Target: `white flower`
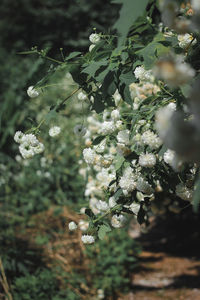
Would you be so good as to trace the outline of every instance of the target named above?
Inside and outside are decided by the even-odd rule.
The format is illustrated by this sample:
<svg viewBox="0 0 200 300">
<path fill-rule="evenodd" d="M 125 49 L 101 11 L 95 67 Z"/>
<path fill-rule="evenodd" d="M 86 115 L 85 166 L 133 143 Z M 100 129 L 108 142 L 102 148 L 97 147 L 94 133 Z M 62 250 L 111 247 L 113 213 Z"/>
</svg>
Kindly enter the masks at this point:
<svg viewBox="0 0 200 300">
<path fill-rule="evenodd" d="M 110 118 L 111 120 L 111 115 L 110 111 L 104 110 L 103 115 L 103 120 L 106 121 L 111 121 Z"/>
<path fill-rule="evenodd" d="M 104 299 L 105 296 L 104 291 L 105 290 L 99 289 L 97 291 L 97 299 Z"/>
<path fill-rule="evenodd" d="M 100 40 L 100 36 L 98 34 L 94 33 L 90 35 L 89 38 L 90 42 L 93 44 L 97 44 Z"/>
<path fill-rule="evenodd" d="M 111 112 L 111 117 L 113 120 L 117 120 L 120 119 L 120 113 L 118 109 L 116 109 Z"/>
<path fill-rule="evenodd" d="M 158 136 L 151 131 L 149 130 L 146 131 L 142 134 L 141 139 L 144 144 L 149 146 L 152 149 L 156 149 L 160 147 L 162 143 L 162 142 Z"/>
<path fill-rule="evenodd" d="M 184 62 L 184 57 L 180 55 L 173 58 L 174 59 L 159 61 L 155 67 L 154 70 L 156 76 L 163 79 L 166 83 L 172 87 L 174 87 L 186 84 L 192 80 L 195 75 L 195 71 L 188 63 Z"/>
<path fill-rule="evenodd" d="M 198 12 L 200 11 L 200 1 L 198 0 L 192 0 L 191 4 L 193 9 Z"/>
<path fill-rule="evenodd" d="M 86 231 L 87 230 L 89 226 L 89 222 L 88 222 L 84 220 L 80 220 L 78 224 L 79 227 L 81 231 Z"/>
<path fill-rule="evenodd" d="M 22 157 L 20 155 L 16 155 L 15 158 L 17 162 L 21 162 L 22 161 Z"/>
<path fill-rule="evenodd" d="M 117 205 L 117 204 L 114 197 L 110 197 L 109 200 L 109 207 L 112 208 L 116 205 Z"/>
<path fill-rule="evenodd" d="M 79 100 L 86 100 L 87 99 L 87 95 L 84 93 L 83 92 L 79 92 L 77 97 L 78 97 Z"/>
<path fill-rule="evenodd" d="M 33 157 L 35 153 L 32 146 L 30 144 L 24 143 L 19 146 L 19 150 L 21 154 L 24 159 L 32 158 Z"/>
<path fill-rule="evenodd" d="M 94 236 L 90 235 L 82 235 L 81 239 L 84 244 L 91 244 L 95 242 L 95 240 Z"/>
<path fill-rule="evenodd" d="M 173 166 L 174 165 L 175 151 L 169 149 L 164 153 L 163 158 L 165 162 L 166 163 L 170 165 L 171 166 Z"/>
<path fill-rule="evenodd" d="M 171 118 L 174 112 L 174 110 L 171 105 L 168 105 L 164 107 L 159 109 L 156 113 L 155 117 L 156 123 L 155 121 L 155 126 L 161 139 L 164 139 L 168 132 L 171 122 Z"/>
<path fill-rule="evenodd" d="M 131 167 L 127 167 L 124 171 L 122 176 L 119 181 L 119 185 L 122 189 L 123 190 L 128 191 L 126 192 L 130 192 L 133 191 L 136 187 L 136 177 L 134 173 L 133 174 L 133 169 Z"/>
<path fill-rule="evenodd" d="M 132 203 L 129 207 L 129 208 L 133 213 L 137 215 L 140 209 L 140 204 L 136 203 Z"/>
<path fill-rule="evenodd" d="M 107 135 L 112 133 L 114 132 L 116 128 L 113 122 L 114 121 L 106 121 L 101 124 L 100 133 L 104 134 L 102 135 Z"/>
<path fill-rule="evenodd" d="M 99 200 L 96 205 L 97 209 L 101 210 L 99 211 L 104 211 L 108 210 L 108 205 L 106 201 Z"/>
<path fill-rule="evenodd" d="M 30 86 L 27 90 L 27 93 L 30 98 L 34 98 L 39 96 L 39 94 L 38 90 L 35 89 L 34 86 Z"/>
<path fill-rule="evenodd" d="M 125 222 L 126 219 L 124 215 L 120 214 L 118 215 L 113 215 L 111 219 L 111 225 L 115 228 L 119 228 L 123 226 Z"/>
<path fill-rule="evenodd" d="M 91 44 L 89 47 L 89 51 L 90 53 L 95 46 L 95 44 Z"/>
<path fill-rule="evenodd" d="M 75 126 L 74 129 L 74 133 L 78 136 L 84 136 L 85 135 L 87 131 L 85 127 L 83 125 L 79 124 Z"/>
<path fill-rule="evenodd" d="M 116 129 L 121 130 L 125 129 L 124 128 L 124 125 L 122 121 L 121 120 L 117 120 L 115 126 L 116 124 Z"/>
<path fill-rule="evenodd" d="M 94 146 L 95 151 L 98 153 L 103 153 L 105 151 L 106 147 L 106 139 L 104 139 L 104 140 L 99 143 L 99 144 Z"/>
<path fill-rule="evenodd" d="M 50 178 L 51 177 L 51 173 L 49 172 L 45 172 L 44 175 L 45 178 Z"/>
<path fill-rule="evenodd" d="M 129 137 L 130 131 L 126 129 L 126 130 L 119 131 L 117 135 L 117 139 L 119 143 L 124 143 L 122 144 L 128 145 L 129 143 Z"/>
<path fill-rule="evenodd" d="M 113 96 L 115 103 L 115 104 L 117 107 L 119 103 L 122 98 L 121 99 L 121 95 L 120 95 L 118 90 L 116 90 Z"/>
<path fill-rule="evenodd" d="M 149 71 L 145 70 L 143 66 L 139 66 L 138 68 L 137 66 L 134 72 L 136 78 L 142 81 L 153 81 L 154 78 L 153 77 L 151 71 Z"/>
<path fill-rule="evenodd" d="M 85 162 L 89 164 L 93 164 L 95 160 L 95 157 L 96 155 L 94 150 L 90 148 L 85 148 L 83 151 L 83 155 Z"/>
<path fill-rule="evenodd" d="M 22 139 L 24 135 L 21 131 L 17 131 L 14 136 L 14 138 L 15 142 L 20 143 L 24 142 L 22 140 Z"/>
<path fill-rule="evenodd" d="M 55 126 L 51 128 L 50 127 L 49 134 L 52 138 L 53 137 L 54 137 L 60 134 L 61 130 L 61 128 L 57 126 Z"/>
<path fill-rule="evenodd" d="M 77 225 L 76 223 L 72 221 L 72 223 L 71 221 L 68 225 L 70 231 L 76 230 L 78 226 Z"/>
<path fill-rule="evenodd" d="M 154 167 L 154 166 L 156 163 L 156 159 L 155 155 L 150 153 L 145 153 L 147 154 L 141 154 L 139 157 L 139 163 L 142 167 L 146 167 L 150 168 Z"/>
<path fill-rule="evenodd" d="M 40 143 L 39 142 L 35 135 L 33 134 L 25 134 L 21 137 L 23 138 L 21 140 L 23 144 L 24 143 L 28 144 L 32 146 L 36 146 Z"/>
<path fill-rule="evenodd" d="M 45 148 L 44 145 L 45 144 L 40 143 L 39 144 L 33 147 L 34 152 L 35 154 L 39 154 L 43 152 Z"/>
<path fill-rule="evenodd" d="M 187 33 L 185 34 L 178 35 L 179 46 L 184 49 L 188 47 L 191 43 L 192 45 L 196 44 L 197 40 L 195 38 L 193 41 L 193 36 Z"/>
<path fill-rule="evenodd" d="M 182 199 L 186 201 L 192 201 L 193 194 L 193 190 L 188 188 L 182 183 L 181 183 L 177 185 L 176 188 L 176 195 Z"/>
</svg>

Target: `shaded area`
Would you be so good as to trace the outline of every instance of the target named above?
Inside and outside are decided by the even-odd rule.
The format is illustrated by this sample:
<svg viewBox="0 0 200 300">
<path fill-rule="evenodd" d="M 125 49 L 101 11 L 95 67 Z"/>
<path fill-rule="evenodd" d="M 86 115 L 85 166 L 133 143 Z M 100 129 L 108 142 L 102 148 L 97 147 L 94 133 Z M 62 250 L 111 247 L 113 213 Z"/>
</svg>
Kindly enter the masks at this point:
<svg viewBox="0 0 200 300">
<path fill-rule="evenodd" d="M 130 234 L 135 237 L 142 244 L 143 250 L 142 254 L 140 256 L 140 265 L 137 269 L 132 278 L 132 291 L 126 297 L 122 297 L 118 299 L 150 300 L 159 299 L 168 300 L 172 299 L 185 300 L 200 300 L 200 235 L 199 231 L 200 221 L 198 216 L 193 214 L 191 210 L 187 210 L 187 215 L 183 211 L 179 216 L 171 214 L 163 218 L 152 218 L 150 226 L 148 230 L 142 229 L 143 233 L 138 234 L 139 225 L 134 224 Z"/>
</svg>

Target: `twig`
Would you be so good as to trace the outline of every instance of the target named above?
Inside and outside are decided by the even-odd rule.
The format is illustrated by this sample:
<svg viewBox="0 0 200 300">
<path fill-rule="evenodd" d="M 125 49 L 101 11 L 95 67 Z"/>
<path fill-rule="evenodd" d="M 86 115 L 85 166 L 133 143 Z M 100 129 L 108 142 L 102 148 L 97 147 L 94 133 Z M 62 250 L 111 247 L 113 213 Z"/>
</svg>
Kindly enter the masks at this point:
<svg viewBox="0 0 200 300">
<path fill-rule="evenodd" d="M 1 257 L 0 258 L 0 273 L 1 271 L 0 281 L 5 292 L 8 298 L 8 300 L 13 300 L 13 298 L 9 290 L 10 290 L 9 287 L 5 273 Z"/>
</svg>

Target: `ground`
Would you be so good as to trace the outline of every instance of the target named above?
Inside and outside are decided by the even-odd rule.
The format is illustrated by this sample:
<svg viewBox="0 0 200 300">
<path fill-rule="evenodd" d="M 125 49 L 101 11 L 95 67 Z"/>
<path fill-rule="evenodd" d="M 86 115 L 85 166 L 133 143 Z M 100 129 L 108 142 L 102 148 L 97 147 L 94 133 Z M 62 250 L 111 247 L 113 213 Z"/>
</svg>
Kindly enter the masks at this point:
<svg viewBox="0 0 200 300">
<path fill-rule="evenodd" d="M 118 300 L 175 300 L 200 300 L 200 240 L 198 231 L 199 227 L 199 221 L 197 217 L 188 218 L 188 223 L 187 220 L 187 215 L 180 218 L 176 217 L 171 219 L 152 220 L 150 229 L 146 232 L 142 234 L 138 225 L 134 224 L 130 231 L 131 235 L 142 243 L 143 250 L 140 256 L 141 265 L 132 276 L 132 290 L 127 296 L 121 296 Z"/>
</svg>

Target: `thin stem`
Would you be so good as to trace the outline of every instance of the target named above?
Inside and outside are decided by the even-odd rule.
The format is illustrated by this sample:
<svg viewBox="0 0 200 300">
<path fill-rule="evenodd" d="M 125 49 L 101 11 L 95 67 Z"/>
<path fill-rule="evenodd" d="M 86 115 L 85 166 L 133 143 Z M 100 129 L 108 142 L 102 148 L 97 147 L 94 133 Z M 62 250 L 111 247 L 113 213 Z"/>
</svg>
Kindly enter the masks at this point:
<svg viewBox="0 0 200 300">
<path fill-rule="evenodd" d="M 77 92 L 82 88 L 80 87 L 75 90 L 67 97 L 58 105 L 61 106 L 70 98 Z"/>
<path fill-rule="evenodd" d="M 81 89 L 80 87 L 75 90 L 67 97 L 58 105 L 58 109 L 60 107 L 70 98 L 77 92 Z M 38 130 L 46 120 L 46 118 L 42 119 L 40 123 L 39 123 L 37 127 L 34 128 L 34 132 Z M 30 132 L 33 130 L 31 129 L 26 132 L 26 133 Z"/>
<path fill-rule="evenodd" d="M 43 58 L 45 58 L 51 61 L 55 62 L 59 64 L 63 64 L 63 62 L 52 58 L 48 56 L 43 56 Z"/>
<path fill-rule="evenodd" d="M 172 97 L 174 96 L 170 93 L 170 92 L 165 89 L 163 85 L 160 84 L 160 88 L 166 93 Z"/>
<path fill-rule="evenodd" d="M 112 211 L 116 211 L 116 210 L 121 208 L 121 205 L 117 205 L 115 206 L 109 210 L 104 214 L 100 216 L 95 220 L 93 222 L 94 224 L 98 222 L 100 222 L 98 221 L 102 219 L 111 213 Z"/>
<path fill-rule="evenodd" d="M 5 292 L 8 298 L 8 300 L 13 300 L 12 296 L 9 290 L 9 286 L 7 280 L 4 269 L 1 257 L 0 258 L 0 270 L 1 272 L 0 281 Z"/>
</svg>

